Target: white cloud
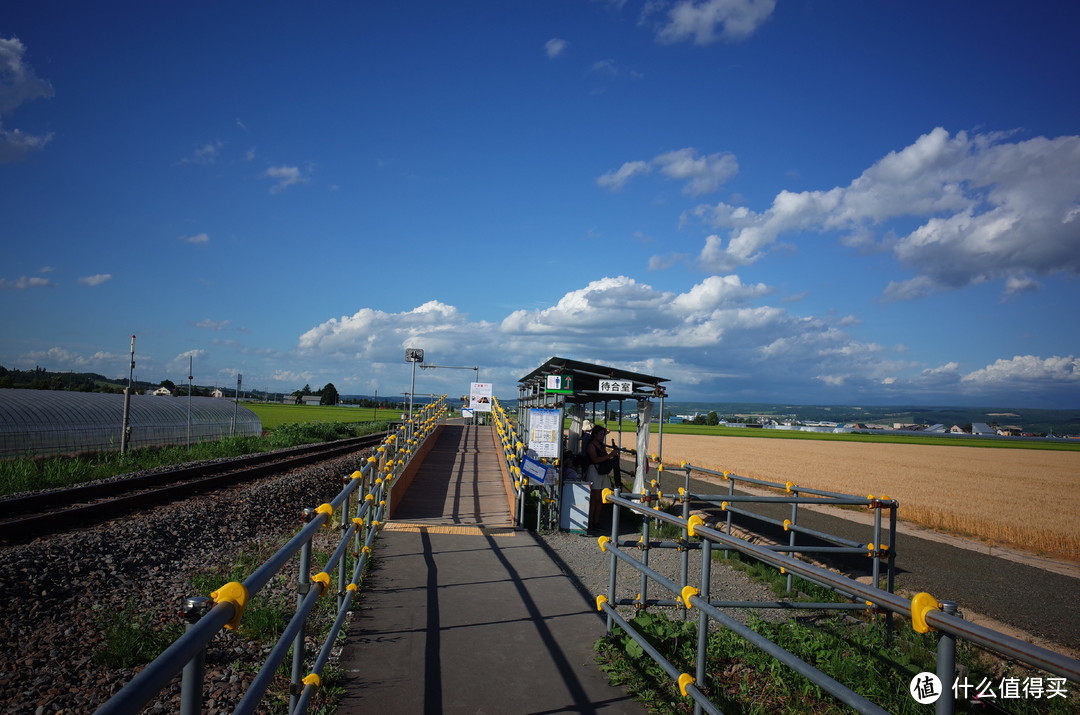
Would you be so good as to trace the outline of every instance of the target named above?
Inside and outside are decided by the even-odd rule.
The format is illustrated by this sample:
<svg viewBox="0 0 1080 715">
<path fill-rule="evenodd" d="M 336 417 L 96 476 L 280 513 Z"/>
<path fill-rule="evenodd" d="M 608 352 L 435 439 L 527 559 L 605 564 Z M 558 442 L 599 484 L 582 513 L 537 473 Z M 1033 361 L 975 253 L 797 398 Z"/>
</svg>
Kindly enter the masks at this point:
<svg viewBox="0 0 1080 715">
<path fill-rule="evenodd" d="M 14 37 L 9 39 L 0 38 L 0 114 L 9 113 L 22 104 L 38 98 L 50 98 L 54 96 L 54 90 L 48 82 L 37 77 L 34 71 L 23 59 L 26 49 L 19 39 Z"/>
<path fill-rule="evenodd" d="M 642 161 L 625 162 L 619 169 L 607 172 L 596 179 L 597 183 L 600 187 L 615 191 L 619 191 L 633 177 L 637 175 L 650 173 L 651 169 L 650 165 L 646 162 Z"/>
<path fill-rule="evenodd" d="M 771 15 L 775 7 L 775 0 L 680 0 L 669 12 L 665 23 L 657 32 L 657 40 L 663 43 L 674 43 L 690 40 L 699 45 L 711 44 L 719 40 L 736 41 L 745 39 L 754 33 Z"/>
<path fill-rule="evenodd" d="M 42 148 L 54 137 L 52 132 L 42 135 L 29 135 L 18 129 L 10 130 L 4 130 L 0 123 L 0 163 L 7 163 L 17 161 L 29 154 Z"/>
<path fill-rule="evenodd" d="M 190 363 L 193 371 L 197 366 L 197 362 L 208 354 L 207 350 L 199 349 L 192 349 L 179 354 L 170 361 L 169 365 L 169 369 L 173 371 L 182 370 L 185 378 L 189 374 L 187 370 Z"/>
<path fill-rule="evenodd" d="M 217 331 L 222 330 L 231 324 L 230 320 L 215 321 L 211 319 L 207 318 L 195 324 L 195 327 Z"/>
<path fill-rule="evenodd" d="M 1067 384 L 1075 386 L 1080 385 L 1080 358 L 1071 355 L 1042 358 L 1032 355 L 1024 355 L 1006 359 L 998 359 L 992 364 L 963 376 L 962 382 L 969 386 L 1011 391 L 1023 391 Z"/>
<path fill-rule="evenodd" d="M 180 237 L 179 240 L 189 243 L 199 245 L 203 245 L 209 243 L 210 239 L 209 235 L 204 232 L 190 236 Z"/>
<path fill-rule="evenodd" d="M 301 169 L 295 166 L 278 166 L 269 168 L 261 175 L 265 178 L 275 179 L 278 182 L 270 189 L 270 193 L 276 194 L 293 185 L 309 181 L 309 177 L 305 176 Z"/>
<path fill-rule="evenodd" d="M 600 187 L 615 191 L 621 190 L 631 178 L 650 173 L 654 167 L 667 178 L 685 182 L 682 190 L 684 194 L 695 196 L 714 192 L 724 183 L 738 173 L 738 163 L 736 157 L 729 153 L 716 153 L 709 155 L 700 155 L 695 148 L 685 148 L 660 154 L 648 162 L 642 161 L 625 162 L 619 169 L 607 172 L 596 179 Z"/>
<path fill-rule="evenodd" d="M 272 375 L 270 379 L 276 382 L 299 383 L 309 383 L 314 376 L 312 372 L 306 371 L 295 372 L 284 370 L 276 370 Z"/>
<path fill-rule="evenodd" d="M 35 276 L 31 277 L 21 276 L 13 281 L 4 278 L 0 278 L 0 289 L 9 289 L 22 290 L 53 285 L 48 279 Z"/>
<path fill-rule="evenodd" d="M 718 153 L 701 157 L 693 148 L 685 148 L 660 155 L 653 160 L 663 174 L 672 179 L 686 181 L 683 193 L 694 196 L 712 192 L 738 172 L 738 164 L 734 155 Z"/>
<path fill-rule="evenodd" d="M 49 82 L 38 77 L 30 65 L 23 60 L 27 49 L 18 38 L 13 37 L 8 39 L 0 38 L 0 115 L 10 114 L 24 103 L 40 98 L 52 98 L 55 92 Z M 19 129 L 5 129 L 0 121 L 0 163 L 15 162 L 44 147 L 53 137 L 53 133 L 39 134 L 29 134 Z"/>
<path fill-rule="evenodd" d="M 557 38 L 552 38 L 545 43 L 545 50 L 548 58 L 554 58 L 560 56 L 566 49 L 570 43 L 565 40 Z"/>
<path fill-rule="evenodd" d="M 905 300 L 990 280 L 1012 280 L 1005 286 L 1008 293 L 1035 288 L 1032 276 L 1063 272 L 1080 274 L 1080 222 L 1073 220 L 1080 205 L 1080 135 L 1009 143 L 1001 133 L 952 135 L 940 127 L 875 163 L 847 186 L 823 191 L 779 192 L 770 208 L 761 213 L 727 204 L 700 206 L 683 216 L 700 218 L 714 227 L 728 229 L 727 236 L 709 235 L 698 259 L 706 269 L 726 272 L 761 259 L 781 235 L 807 231 L 825 232 L 844 231 L 865 246 L 868 235 L 896 219 L 923 219 L 924 223 L 904 237 L 886 236 L 896 260 L 917 274 L 910 279 L 889 284 L 882 295 L 886 300 Z"/>
<path fill-rule="evenodd" d="M 61 370 L 77 370 L 98 372 L 109 376 L 119 376 L 122 369 L 128 364 L 129 354 L 115 354 L 99 351 L 87 356 L 81 355 L 60 347 L 53 347 L 43 351 L 33 351 L 20 356 L 17 361 L 21 364 L 32 365 L 40 365 L 54 371 Z"/>
<path fill-rule="evenodd" d="M 89 287 L 94 287 L 102 284 L 112 279 L 112 274 L 95 274 L 78 278 L 76 282 Z"/>
</svg>

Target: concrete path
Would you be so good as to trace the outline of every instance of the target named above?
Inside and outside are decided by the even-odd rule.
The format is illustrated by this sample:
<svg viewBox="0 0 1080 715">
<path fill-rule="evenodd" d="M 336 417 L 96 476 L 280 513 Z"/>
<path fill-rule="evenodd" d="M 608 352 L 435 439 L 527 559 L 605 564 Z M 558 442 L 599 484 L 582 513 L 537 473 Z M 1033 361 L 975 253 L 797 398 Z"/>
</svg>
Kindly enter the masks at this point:
<svg viewBox="0 0 1080 715">
<path fill-rule="evenodd" d="M 341 715 L 364 713 L 645 713 L 644 709 L 611 685 L 593 661 L 593 643 L 605 633 L 599 614 L 529 532 L 512 529 L 500 455 L 491 427 L 445 425 L 378 541 L 373 569 L 362 590 L 361 608 L 352 622 L 340 660 L 349 680 L 337 711 Z"/>
</svg>

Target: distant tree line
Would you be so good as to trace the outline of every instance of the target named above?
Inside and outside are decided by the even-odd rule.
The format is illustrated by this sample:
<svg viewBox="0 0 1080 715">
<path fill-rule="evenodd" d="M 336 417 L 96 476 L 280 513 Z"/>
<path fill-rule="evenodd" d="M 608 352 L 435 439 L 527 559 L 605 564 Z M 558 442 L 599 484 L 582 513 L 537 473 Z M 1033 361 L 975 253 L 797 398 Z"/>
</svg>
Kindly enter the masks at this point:
<svg viewBox="0 0 1080 715">
<path fill-rule="evenodd" d="M 96 373 L 50 372 L 38 366 L 31 370 L 10 369 L 0 366 L 0 388 L 8 388 L 113 393 L 122 393 L 125 386 Z M 148 387 L 150 383 L 142 383 Z"/>
</svg>

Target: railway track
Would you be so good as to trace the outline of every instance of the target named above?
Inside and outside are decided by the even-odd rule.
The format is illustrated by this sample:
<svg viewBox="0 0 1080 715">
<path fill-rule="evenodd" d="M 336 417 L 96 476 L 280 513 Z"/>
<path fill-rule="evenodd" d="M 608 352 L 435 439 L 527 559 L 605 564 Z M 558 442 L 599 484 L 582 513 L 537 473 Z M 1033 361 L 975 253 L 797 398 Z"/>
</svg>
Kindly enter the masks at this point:
<svg viewBox="0 0 1080 715">
<path fill-rule="evenodd" d="M 220 489 L 236 483 L 308 465 L 377 446 L 385 438 L 385 434 L 379 434 L 298 447 L 183 468 L 0 500 L 0 541 L 11 542 L 25 541 L 45 535 L 97 523 L 141 509 Z"/>
</svg>

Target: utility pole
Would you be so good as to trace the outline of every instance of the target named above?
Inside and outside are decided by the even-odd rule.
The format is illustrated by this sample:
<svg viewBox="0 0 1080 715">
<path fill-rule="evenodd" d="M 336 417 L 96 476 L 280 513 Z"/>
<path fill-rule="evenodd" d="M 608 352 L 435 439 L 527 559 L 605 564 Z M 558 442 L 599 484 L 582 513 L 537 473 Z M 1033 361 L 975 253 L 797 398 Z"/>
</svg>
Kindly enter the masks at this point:
<svg viewBox="0 0 1080 715">
<path fill-rule="evenodd" d="M 189 354 L 189 376 L 188 374 L 189 385 L 187 405 L 187 445 L 189 449 L 191 445 L 191 406 L 193 371 L 193 356 Z"/>
<path fill-rule="evenodd" d="M 133 389 L 133 373 L 135 366 L 135 345 L 136 335 L 131 335 L 130 358 L 130 362 L 128 384 L 125 394 L 123 408 L 121 442 L 120 451 L 122 456 L 126 455 L 128 448 L 130 436 L 130 421 L 129 423 L 131 393 Z"/>
<path fill-rule="evenodd" d="M 238 373 L 237 378 L 237 385 L 234 397 L 234 409 L 231 426 L 231 435 L 235 435 L 236 420 L 237 416 L 239 395 L 240 393 L 242 381 L 242 374 Z"/>
</svg>

